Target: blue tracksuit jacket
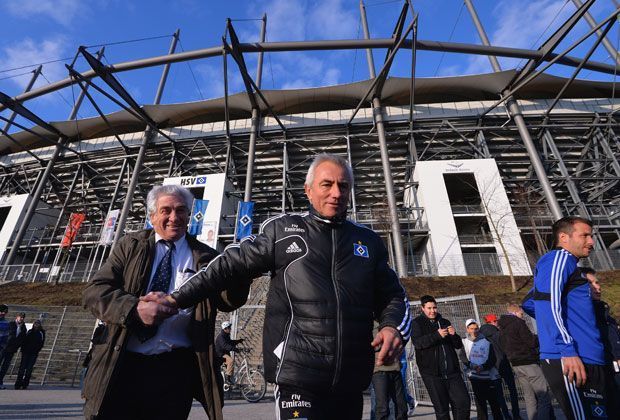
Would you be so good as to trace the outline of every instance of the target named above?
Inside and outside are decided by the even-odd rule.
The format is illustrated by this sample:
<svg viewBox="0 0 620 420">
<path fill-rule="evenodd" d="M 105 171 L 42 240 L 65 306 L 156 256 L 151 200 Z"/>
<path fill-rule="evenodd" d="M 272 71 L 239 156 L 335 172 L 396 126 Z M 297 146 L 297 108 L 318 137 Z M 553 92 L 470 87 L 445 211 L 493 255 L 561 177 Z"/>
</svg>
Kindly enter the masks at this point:
<svg viewBox="0 0 620 420">
<path fill-rule="evenodd" d="M 523 302 L 523 310 L 536 319 L 540 348 L 540 359 L 558 359 L 562 357 L 579 356 L 586 364 L 604 365 L 604 350 L 599 330 L 596 325 L 596 320 L 588 281 L 577 265 L 578 259 L 564 249 L 556 249 L 547 253 L 538 261 L 535 271 L 534 286 Z"/>
</svg>

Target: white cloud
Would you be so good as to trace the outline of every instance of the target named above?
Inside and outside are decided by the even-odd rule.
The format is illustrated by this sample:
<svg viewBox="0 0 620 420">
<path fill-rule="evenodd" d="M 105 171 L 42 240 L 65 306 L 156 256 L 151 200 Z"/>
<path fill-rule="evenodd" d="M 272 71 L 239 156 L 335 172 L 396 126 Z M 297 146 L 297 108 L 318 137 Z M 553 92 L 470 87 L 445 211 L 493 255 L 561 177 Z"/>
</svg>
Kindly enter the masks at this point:
<svg viewBox="0 0 620 420">
<path fill-rule="evenodd" d="M 223 97 L 224 95 L 224 90 L 223 67 L 213 64 L 199 64 L 193 68 L 198 77 L 198 82 L 205 99 Z M 235 63 L 229 59 L 228 64 L 228 91 L 229 95 L 245 90 L 242 78 Z"/>
<path fill-rule="evenodd" d="M 4 47 L 1 51 L 0 56 L 0 69 L 7 69 L 17 68 L 25 66 L 30 66 L 34 64 L 57 60 L 66 55 L 66 41 L 62 36 L 57 38 L 45 40 L 41 42 L 34 41 L 33 39 L 27 38 L 12 45 Z M 55 81 L 67 77 L 67 73 L 63 62 L 44 64 L 42 71 L 45 77 L 50 81 Z M 26 86 L 31 76 L 28 75 L 12 79 L 11 80 L 23 89 Z M 48 83 L 39 79 L 37 86 Z M 16 71 L 22 74 L 26 69 Z"/>
<path fill-rule="evenodd" d="M 41 15 L 49 18 L 65 26 L 69 26 L 77 15 L 87 11 L 79 0 L 21 0 L 19 1 L 6 1 L 4 4 L 8 12 L 15 16 L 22 18 L 29 18 L 36 15 Z"/>
<path fill-rule="evenodd" d="M 354 8 L 345 9 L 342 4 L 342 0 L 323 0 L 313 5 L 309 15 L 309 33 L 320 39 L 348 39 L 353 38 L 357 35 L 358 18 L 355 13 L 356 9 Z"/>
</svg>

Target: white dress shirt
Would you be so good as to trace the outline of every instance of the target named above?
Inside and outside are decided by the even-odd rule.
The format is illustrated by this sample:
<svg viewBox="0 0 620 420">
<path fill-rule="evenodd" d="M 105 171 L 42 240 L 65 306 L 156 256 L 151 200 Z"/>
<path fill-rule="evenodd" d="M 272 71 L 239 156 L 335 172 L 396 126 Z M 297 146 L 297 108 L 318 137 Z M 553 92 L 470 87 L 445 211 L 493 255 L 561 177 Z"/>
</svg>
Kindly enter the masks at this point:
<svg viewBox="0 0 620 420">
<path fill-rule="evenodd" d="M 128 351 L 150 355 L 168 352 L 175 348 L 191 347 L 188 331 L 193 309 L 179 310 L 178 314 L 165 319 L 158 327 L 156 335 L 142 343 L 134 336 L 130 335 L 127 347 Z M 168 291 L 169 294 L 186 281 L 194 273 L 194 264 L 191 250 L 184 236 L 175 243 L 175 249 L 172 254 L 172 270 L 173 274 Z M 156 270 L 168 249 L 167 245 L 161 241 L 162 237 L 155 233 L 156 247 L 147 293 L 150 291 Z"/>
</svg>

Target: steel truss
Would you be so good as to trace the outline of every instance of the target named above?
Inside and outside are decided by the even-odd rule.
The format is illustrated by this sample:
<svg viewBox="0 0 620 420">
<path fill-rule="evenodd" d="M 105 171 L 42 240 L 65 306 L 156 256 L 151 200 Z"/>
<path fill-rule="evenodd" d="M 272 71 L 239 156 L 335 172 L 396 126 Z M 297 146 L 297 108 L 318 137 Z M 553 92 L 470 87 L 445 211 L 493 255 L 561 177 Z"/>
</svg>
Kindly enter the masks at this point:
<svg viewBox="0 0 620 420">
<path fill-rule="evenodd" d="M 82 97 L 87 97 L 98 108 L 88 90 L 107 84 L 122 100 L 113 100 L 145 123 L 146 129 L 138 146 L 124 143 L 120 137 L 102 151 L 82 150 L 59 133 L 52 156 L 24 148 L 29 157 L 18 164 L 0 166 L 0 196 L 27 193 L 34 197 L 29 213 L 56 210 L 56 223 L 44 229 L 31 229 L 28 222 L 20 224 L 5 264 L 49 264 L 58 257 L 59 245 L 68 217 L 73 212 L 87 212 L 87 219 L 72 249 L 64 271 L 65 279 L 87 279 L 107 257 L 110 248 L 98 245 L 99 231 L 110 209 L 123 208 L 116 240 L 125 232 L 144 226 L 146 194 L 151 186 L 160 184 L 165 177 L 225 172 L 239 198 L 256 202 L 255 224 L 281 211 L 304 211 L 307 205 L 303 185 L 307 168 L 314 155 L 326 151 L 349 157 L 355 176 L 351 215 L 359 222 L 368 224 L 386 238 L 393 263 L 401 275 L 420 272 L 422 265 L 417 253 L 428 237 L 421 207 L 406 205 L 405 195 L 416 193 L 412 175 L 417 160 L 495 158 L 526 246 L 535 255 L 546 250 L 552 221 L 562 215 L 582 214 L 595 220 L 598 245 L 605 250 L 620 239 L 620 145 L 616 113 L 551 112 L 559 107 L 563 89 L 545 112 L 522 114 L 518 100 L 510 98 L 521 85 L 535 79 L 537 66 L 550 61 L 574 66 L 576 70 L 565 86 L 571 84 L 582 67 L 610 73 L 616 70 L 613 66 L 589 61 L 589 54 L 584 60 L 552 51 L 592 2 L 588 2 L 536 52 L 490 46 L 470 1 L 466 1 L 485 45 L 478 46 L 417 40 L 417 15 L 407 27 L 405 20 L 411 5 L 406 1 L 391 40 L 371 39 L 361 5 L 366 40 L 242 44 L 237 38 L 231 22 L 226 22 L 230 43 L 224 38 L 222 47 L 183 53 L 174 52 L 179 33 L 175 33 L 169 55 L 107 66 L 81 48 L 93 70 L 79 74 L 69 65 L 70 78 L 31 91 L 31 86 L 15 98 L 0 96 L 1 107 L 8 107 L 43 128 L 50 126 L 28 111 L 24 101 L 76 83 L 83 91 L 69 119 L 74 119 Z M 253 80 L 242 57 L 250 52 L 262 52 L 348 48 L 389 48 L 383 68 L 375 78 L 374 65 L 369 54 L 369 73 L 375 80 L 355 111 L 372 108 L 373 121 L 354 119 L 315 126 L 285 127 L 260 90 L 261 66 Z M 531 61 L 500 94 L 505 102 L 511 117 L 487 110 L 480 115 L 413 118 L 414 88 L 411 92 L 408 116 L 401 119 L 387 118 L 380 98 L 393 56 L 399 49 L 453 51 L 527 58 Z M 252 106 L 250 127 L 232 132 L 227 108 L 225 133 L 189 138 L 169 137 L 129 95 L 112 73 L 166 63 L 154 103 L 159 103 L 170 63 L 221 55 L 227 80 L 227 56 L 232 57 L 241 73 Z M 606 252 L 596 263 L 599 268 L 620 268 L 620 262 Z M 601 43 L 616 14 L 597 25 L 591 23 L 593 33 L 607 25 L 597 38 Z M 11 142 L 9 132 L 14 116 L 10 117 L 2 133 Z M 223 238 L 232 241 L 233 230 L 225 227 Z M 264 126 L 266 118 L 276 119 L 278 125 Z M 224 218 L 232 225 L 236 214 L 225 214 Z M 412 59 L 412 87 L 415 80 L 415 55 Z M 260 37 L 264 40 L 266 15 Z M 491 63 L 496 71 L 500 70 L 496 60 Z"/>
</svg>

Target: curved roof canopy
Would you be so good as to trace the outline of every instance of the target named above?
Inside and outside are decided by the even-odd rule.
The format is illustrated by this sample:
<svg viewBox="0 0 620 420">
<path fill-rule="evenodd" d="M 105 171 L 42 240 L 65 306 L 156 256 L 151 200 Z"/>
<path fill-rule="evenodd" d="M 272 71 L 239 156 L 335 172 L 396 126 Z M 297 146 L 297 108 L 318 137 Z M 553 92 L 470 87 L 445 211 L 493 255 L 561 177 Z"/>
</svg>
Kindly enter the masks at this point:
<svg viewBox="0 0 620 420">
<path fill-rule="evenodd" d="M 477 75 L 435 78 L 417 78 L 415 82 L 415 104 L 470 101 L 496 100 L 516 74 L 514 70 Z M 324 87 L 284 90 L 261 90 L 265 97 L 277 115 L 355 108 L 370 87 L 372 80 Z M 221 121 L 225 121 L 224 98 L 184 103 L 143 106 L 144 111 L 162 128 Z M 87 139 L 146 130 L 146 123 L 123 110 L 106 115 L 110 125 L 101 117 L 96 117 L 51 123 L 72 142 Z M 10 135 L 18 144 L 4 136 L 0 136 L 0 155 L 49 146 L 58 138 L 40 127 L 33 127 L 32 132 L 24 131 Z M 542 73 L 527 84 L 514 95 L 517 99 L 553 99 L 568 79 Z M 613 83 L 581 80 L 574 80 L 563 94 L 563 98 L 611 98 L 613 94 Z M 385 82 L 381 97 L 383 106 L 400 106 L 409 104 L 411 79 L 392 77 Z M 242 92 L 227 97 L 230 120 L 251 118 L 251 104 L 246 93 Z M 265 114 L 268 109 L 259 101 Z"/>
</svg>

